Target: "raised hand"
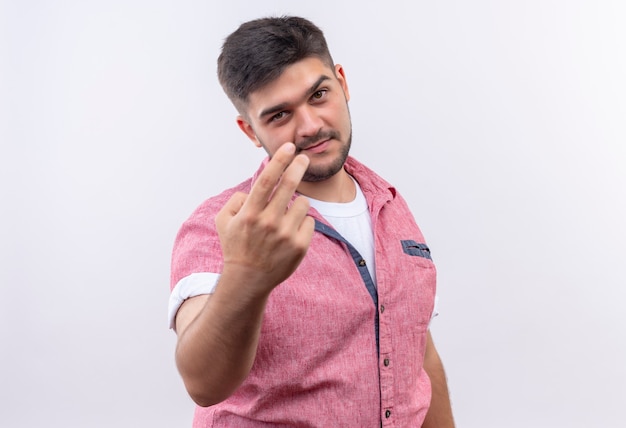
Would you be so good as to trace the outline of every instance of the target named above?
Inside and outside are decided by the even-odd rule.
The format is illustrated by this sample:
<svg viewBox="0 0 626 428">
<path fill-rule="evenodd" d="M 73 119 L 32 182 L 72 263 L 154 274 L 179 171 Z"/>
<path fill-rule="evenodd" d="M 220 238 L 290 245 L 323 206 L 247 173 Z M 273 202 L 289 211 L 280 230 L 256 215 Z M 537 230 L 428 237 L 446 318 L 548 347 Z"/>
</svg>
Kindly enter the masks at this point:
<svg viewBox="0 0 626 428">
<path fill-rule="evenodd" d="M 233 275 L 246 280 L 239 282 L 239 286 L 246 288 L 246 292 L 261 296 L 269 294 L 273 288 L 290 276 L 300 263 L 309 246 L 314 228 L 314 220 L 306 215 L 309 207 L 308 199 L 300 196 L 289 206 L 292 197 L 298 186 L 310 160 L 304 155 L 295 155 L 295 146 L 291 143 L 286 143 L 278 149 L 259 176 L 249 195 L 238 193 L 232 196 L 216 217 L 216 224 L 222 248 L 224 263 L 223 275 Z"/>
</svg>

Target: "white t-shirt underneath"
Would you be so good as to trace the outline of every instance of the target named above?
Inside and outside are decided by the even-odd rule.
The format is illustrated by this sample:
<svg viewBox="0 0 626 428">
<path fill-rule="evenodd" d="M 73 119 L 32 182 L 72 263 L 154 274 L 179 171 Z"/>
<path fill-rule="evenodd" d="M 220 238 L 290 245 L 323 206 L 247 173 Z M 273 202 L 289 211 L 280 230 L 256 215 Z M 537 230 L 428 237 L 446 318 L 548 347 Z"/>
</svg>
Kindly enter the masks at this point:
<svg viewBox="0 0 626 428">
<path fill-rule="evenodd" d="M 353 201 L 345 203 L 334 203 L 321 201 L 307 197 L 311 206 L 321 214 L 333 227 L 342 236 L 357 250 L 365 261 L 372 280 L 376 286 L 375 253 L 375 245 L 371 219 L 366 199 L 359 186 L 353 178 L 356 188 L 356 196 Z"/>
</svg>

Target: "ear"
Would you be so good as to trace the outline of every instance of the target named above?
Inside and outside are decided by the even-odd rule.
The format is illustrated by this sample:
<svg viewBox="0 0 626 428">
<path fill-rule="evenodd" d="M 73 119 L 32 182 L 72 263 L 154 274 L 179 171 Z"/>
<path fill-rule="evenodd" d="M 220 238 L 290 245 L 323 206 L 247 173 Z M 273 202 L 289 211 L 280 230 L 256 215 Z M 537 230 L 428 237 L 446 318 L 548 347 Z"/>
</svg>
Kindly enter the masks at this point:
<svg viewBox="0 0 626 428">
<path fill-rule="evenodd" d="M 344 92 L 346 98 L 346 102 L 350 100 L 349 90 L 345 74 L 345 70 L 343 68 L 340 64 L 335 64 L 335 74 Z"/>
<path fill-rule="evenodd" d="M 262 147 L 251 125 L 240 115 L 238 115 L 236 121 L 238 126 L 245 135 L 254 143 L 256 147 Z"/>
</svg>

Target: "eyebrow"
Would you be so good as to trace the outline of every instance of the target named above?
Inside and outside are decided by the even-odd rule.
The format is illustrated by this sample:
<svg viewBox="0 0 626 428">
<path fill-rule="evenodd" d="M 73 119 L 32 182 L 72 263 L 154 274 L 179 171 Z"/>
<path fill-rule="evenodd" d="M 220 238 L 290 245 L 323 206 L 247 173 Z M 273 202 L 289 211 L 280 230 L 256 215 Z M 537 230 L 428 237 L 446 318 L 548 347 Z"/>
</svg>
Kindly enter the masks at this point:
<svg viewBox="0 0 626 428">
<path fill-rule="evenodd" d="M 285 102 L 262 110 L 258 117 L 261 119 L 269 115 L 275 114 L 286 109 L 291 103 Z M 319 86 L 325 81 L 330 79 L 330 77 L 325 75 L 321 75 L 315 82 L 315 83 L 308 88 L 303 98 L 307 98 L 318 90 Z"/>
</svg>

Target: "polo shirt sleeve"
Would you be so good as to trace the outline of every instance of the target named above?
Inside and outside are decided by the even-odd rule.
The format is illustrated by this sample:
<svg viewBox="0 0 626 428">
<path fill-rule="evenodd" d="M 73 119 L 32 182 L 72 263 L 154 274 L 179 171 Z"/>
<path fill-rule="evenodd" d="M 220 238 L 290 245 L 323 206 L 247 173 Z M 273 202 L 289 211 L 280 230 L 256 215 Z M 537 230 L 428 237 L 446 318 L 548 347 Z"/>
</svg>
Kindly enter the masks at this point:
<svg viewBox="0 0 626 428">
<path fill-rule="evenodd" d="M 197 208 L 191 216 L 182 225 L 175 239 L 172 254 L 170 286 L 171 292 L 168 305 L 168 318 L 170 328 L 174 328 L 174 322 L 177 311 L 186 299 L 200 295 L 213 293 L 223 267 L 223 261 L 221 247 L 215 225 L 215 216 L 223 202 L 210 199 Z"/>
<path fill-rule="evenodd" d="M 198 272 L 181 279 L 175 286 L 171 292 L 168 305 L 168 319 L 170 328 L 174 330 L 176 313 L 184 301 L 192 297 L 208 294 L 213 294 L 220 275 L 216 273 L 208 272 Z"/>
</svg>

